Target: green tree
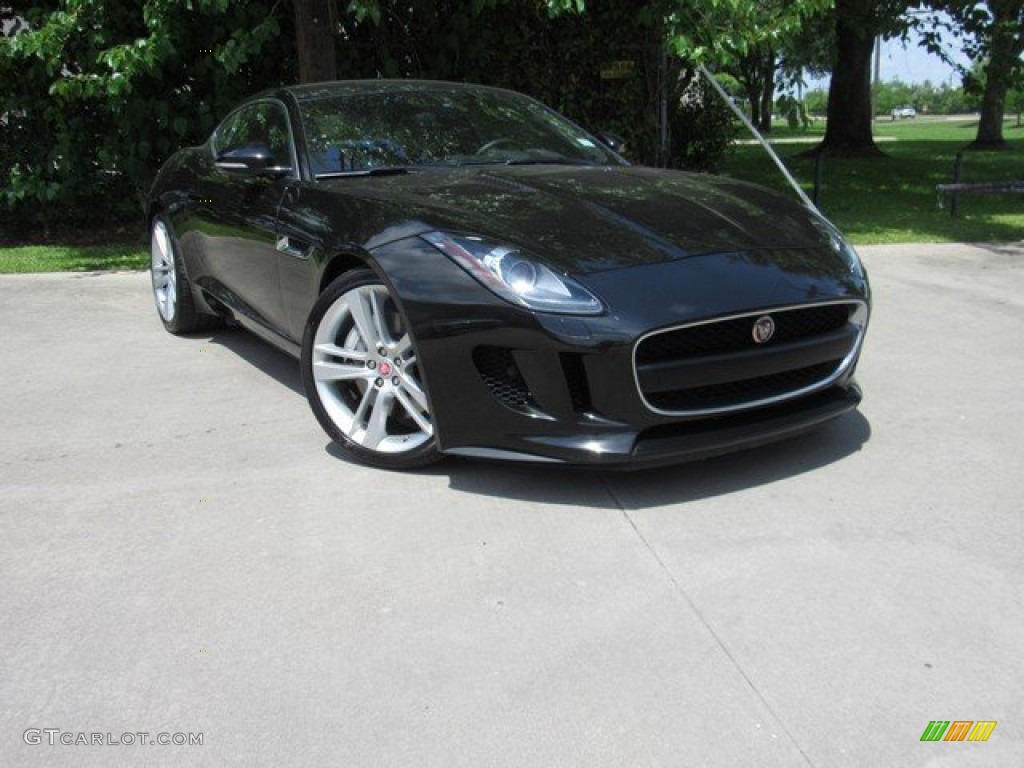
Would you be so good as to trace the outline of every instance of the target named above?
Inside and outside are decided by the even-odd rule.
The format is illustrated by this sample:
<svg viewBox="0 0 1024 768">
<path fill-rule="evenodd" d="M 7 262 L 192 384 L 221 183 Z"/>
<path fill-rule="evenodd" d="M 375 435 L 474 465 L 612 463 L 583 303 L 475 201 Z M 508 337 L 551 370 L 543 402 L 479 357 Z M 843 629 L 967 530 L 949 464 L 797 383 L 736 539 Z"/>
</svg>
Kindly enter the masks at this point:
<svg viewBox="0 0 1024 768">
<path fill-rule="evenodd" d="M 818 78 L 830 74 L 835 58 L 835 34 L 834 3 L 828 3 L 827 6 L 815 9 L 804 17 L 802 23 L 788 35 L 780 52 L 780 68 L 784 78 L 794 85 L 802 76 L 805 71 Z"/>
<path fill-rule="evenodd" d="M 830 8 L 833 0 L 763 0 L 756 2 L 749 0 L 671 0 L 655 5 L 664 18 L 664 26 L 668 44 L 673 51 L 685 60 L 708 65 L 731 75 L 743 85 L 753 124 L 764 132 L 770 132 L 775 90 L 780 64 L 794 58 L 798 40 L 812 19 Z M 784 69 L 792 78 L 795 69 Z"/>
<path fill-rule="evenodd" d="M 762 43 L 751 47 L 743 54 L 738 56 L 735 64 L 727 69 L 743 86 L 746 99 L 750 105 L 752 123 L 763 133 L 770 133 L 776 80 L 777 56 L 775 49 L 771 45 Z"/>
<path fill-rule="evenodd" d="M 1007 146 L 1003 135 L 1003 124 L 1009 92 L 1024 82 L 1024 0 L 988 0 L 984 3 L 961 0 L 935 0 L 931 5 L 951 15 L 954 26 L 965 38 L 964 51 L 974 62 L 983 62 L 984 77 L 968 81 L 968 87 L 981 82 L 980 118 L 976 137 L 972 146 L 979 149 L 1002 148 Z M 935 38 L 930 40 L 933 50 L 940 48 Z"/>
<path fill-rule="evenodd" d="M 819 89 L 815 89 L 806 93 L 804 98 L 805 106 L 809 114 L 817 116 L 824 115 L 827 109 L 827 103 L 828 95 L 826 90 Z"/>
<path fill-rule="evenodd" d="M 1016 113 L 1016 128 L 1022 127 L 1022 113 L 1024 113 L 1024 84 L 1017 86 L 1010 91 L 1007 96 L 1007 103 L 1012 110 Z"/>
<path fill-rule="evenodd" d="M 792 90 L 804 88 L 804 71 L 808 70 L 815 75 L 829 71 L 833 58 L 832 53 L 835 43 L 835 30 L 830 18 L 834 3 L 794 3 L 783 0 L 764 0 L 754 6 L 759 17 L 756 31 L 748 35 L 749 42 L 745 51 L 737 56 L 737 63 L 729 68 L 745 86 L 750 102 L 759 101 L 752 111 L 753 121 L 762 132 L 770 131 L 772 110 L 775 91 L 782 85 Z M 793 106 L 798 112 L 803 110 L 803 106 Z"/>
<path fill-rule="evenodd" d="M 41 0 L 3 4 L 0 15 L 5 20 L 0 46 L 0 230 L 27 224 L 45 229 L 137 214 L 157 167 L 179 146 L 204 140 L 225 111 L 243 97 L 277 84 L 328 77 L 422 77 L 482 82 L 526 91 L 592 129 L 607 129 L 626 136 L 633 160 L 712 169 L 724 152 L 734 127 L 728 111 L 696 76 L 696 64 L 723 65 L 762 46 L 774 46 L 801 27 L 808 15 L 827 8 L 830 0 L 779 3 L 777 14 L 768 15 L 752 0 L 664 0 L 636 5 L 613 0 L 436 0 L 328 0 L 272 0 Z"/>
<path fill-rule="evenodd" d="M 406 77 L 465 80 L 510 88 L 533 95 L 591 129 L 615 132 L 626 138 L 630 158 L 640 163 L 714 167 L 725 151 L 731 128 L 727 108 L 710 95 L 697 97 L 707 114 L 699 112 L 692 97 L 684 102 L 683 95 L 703 86 L 693 83 L 694 68 L 678 57 L 664 55 L 664 15 L 649 7 L 640 12 L 615 0 L 589 0 L 583 13 L 576 5 L 545 2 L 471 2 L 467 0 L 404 0 L 379 3 L 376 14 L 347 14 L 341 19 L 339 71 L 350 77 Z M 665 123 L 672 135 L 667 147 L 658 145 L 661 93 L 667 93 Z"/>
<path fill-rule="evenodd" d="M 281 37 L 279 5 L 261 0 L 145 0 L 61 0 L 54 2 L 8 6 L 11 15 L 24 20 L 0 39 L 0 153 L 0 193 L 9 213 L 15 212 L 43 227 L 88 221 L 101 209 L 106 216 L 132 213 L 145 195 L 156 168 L 179 146 L 203 140 L 225 109 L 246 94 L 289 76 L 291 53 L 280 45 L 272 58 L 261 54 Z"/>
<path fill-rule="evenodd" d="M 871 96 L 871 58 L 876 36 L 891 37 L 906 29 L 909 22 L 905 15 L 908 5 L 907 0 L 836 0 L 834 14 L 836 44 L 828 98 L 826 132 L 822 142 L 815 151 L 843 155 L 873 156 L 881 154 L 874 142 L 872 130 L 873 114 Z"/>
<path fill-rule="evenodd" d="M 876 93 L 876 111 L 879 116 L 890 115 L 895 109 L 905 106 L 912 106 L 921 114 L 954 114 L 966 112 L 969 108 L 962 88 L 949 86 L 944 83 L 937 86 L 928 81 L 920 84 L 907 84 L 897 79 L 880 83 Z"/>
</svg>

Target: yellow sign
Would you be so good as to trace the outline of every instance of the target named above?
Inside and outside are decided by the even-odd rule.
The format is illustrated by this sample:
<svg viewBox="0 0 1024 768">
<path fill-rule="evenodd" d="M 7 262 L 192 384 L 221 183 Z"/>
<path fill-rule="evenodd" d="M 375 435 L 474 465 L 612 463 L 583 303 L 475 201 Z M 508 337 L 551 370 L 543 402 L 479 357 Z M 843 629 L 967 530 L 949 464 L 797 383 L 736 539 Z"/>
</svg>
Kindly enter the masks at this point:
<svg viewBox="0 0 1024 768">
<path fill-rule="evenodd" d="M 602 80 L 607 80 L 624 79 L 630 76 L 635 71 L 636 62 L 632 60 L 621 60 L 612 62 L 601 69 L 600 76 Z"/>
</svg>

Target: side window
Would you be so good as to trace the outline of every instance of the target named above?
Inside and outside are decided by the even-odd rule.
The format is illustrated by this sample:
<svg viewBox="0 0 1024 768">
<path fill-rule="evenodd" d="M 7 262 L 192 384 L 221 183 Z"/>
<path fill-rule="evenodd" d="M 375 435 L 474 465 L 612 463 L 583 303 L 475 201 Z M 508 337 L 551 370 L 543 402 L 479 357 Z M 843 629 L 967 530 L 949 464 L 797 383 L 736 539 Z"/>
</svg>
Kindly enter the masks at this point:
<svg viewBox="0 0 1024 768">
<path fill-rule="evenodd" d="M 273 165 L 294 168 L 295 164 L 292 155 L 292 138 L 286 113 L 281 105 L 271 102 L 259 102 L 242 108 L 231 115 L 217 130 L 214 141 L 214 149 L 217 155 L 254 144 L 264 144 L 270 148 L 274 158 Z"/>
</svg>

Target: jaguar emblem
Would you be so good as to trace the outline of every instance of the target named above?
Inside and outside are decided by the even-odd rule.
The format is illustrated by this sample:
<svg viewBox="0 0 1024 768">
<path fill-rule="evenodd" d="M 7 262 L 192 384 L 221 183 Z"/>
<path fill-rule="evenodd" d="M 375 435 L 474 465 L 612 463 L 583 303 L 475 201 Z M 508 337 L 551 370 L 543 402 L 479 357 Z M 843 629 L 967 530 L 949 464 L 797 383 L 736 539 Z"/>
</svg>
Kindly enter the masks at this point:
<svg viewBox="0 0 1024 768">
<path fill-rule="evenodd" d="M 758 318 L 755 322 L 752 329 L 752 336 L 755 343 L 759 344 L 763 344 L 769 341 L 773 336 L 775 332 L 775 322 L 770 315 L 765 315 Z"/>
</svg>

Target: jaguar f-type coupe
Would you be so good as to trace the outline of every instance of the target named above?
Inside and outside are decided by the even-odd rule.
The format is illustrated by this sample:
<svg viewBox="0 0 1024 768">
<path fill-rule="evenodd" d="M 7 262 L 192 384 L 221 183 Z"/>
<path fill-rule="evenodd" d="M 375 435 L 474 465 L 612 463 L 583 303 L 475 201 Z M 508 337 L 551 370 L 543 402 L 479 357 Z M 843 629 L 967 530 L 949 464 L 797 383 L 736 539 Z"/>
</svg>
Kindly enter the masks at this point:
<svg viewBox="0 0 1024 768">
<path fill-rule="evenodd" d="M 330 437 L 354 459 L 387 468 L 417 468 L 446 455 L 615 467 L 651 466 L 713 455 L 785 438 L 854 409 L 862 396 L 853 378 L 869 315 L 869 284 L 857 255 L 836 228 L 811 207 L 763 188 L 720 177 L 629 165 L 612 147 L 614 139 L 593 135 L 529 97 L 505 90 L 456 83 L 376 80 L 286 87 L 256 95 L 230 113 L 202 146 L 179 150 L 158 173 L 149 201 L 152 289 L 160 319 L 171 334 L 207 330 L 224 321 L 236 322 L 299 358 L 304 387 L 314 414 Z"/>
</svg>

